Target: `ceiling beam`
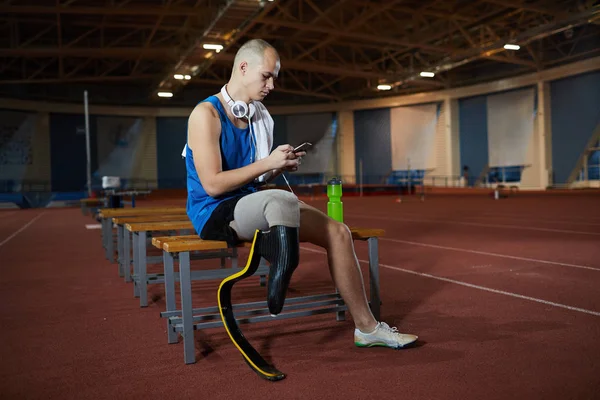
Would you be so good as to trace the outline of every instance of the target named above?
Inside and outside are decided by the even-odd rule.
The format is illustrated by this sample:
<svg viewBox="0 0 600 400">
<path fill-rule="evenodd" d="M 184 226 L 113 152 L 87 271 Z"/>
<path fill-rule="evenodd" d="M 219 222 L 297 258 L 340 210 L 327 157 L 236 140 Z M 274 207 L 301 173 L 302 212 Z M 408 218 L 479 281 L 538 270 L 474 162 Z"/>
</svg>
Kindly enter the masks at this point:
<svg viewBox="0 0 600 400">
<path fill-rule="evenodd" d="M 330 100 L 337 100 L 339 97 L 322 93 L 318 93 L 314 91 L 291 89 L 279 86 L 276 86 L 274 91 L 279 92 L 305 96 L 312 97 L 322 98 Z M 190 84 L 214 85 L 219 87 L 223 85 L 226 81 L 197 78 L 194 78 Z"/>
<path fill-rule="evenodd" d="M 156 79 L 156 74 L 145 74 L 143 75 L 121 76 L 93 76 L 81 77 L 59 78 L 24 79 L 18 79 L 0 80 L 0 85 L 19 84 L 39 84 L 62 83 L 89 82 L 119 82 L 126 81 L 145 80 Z"/>
<path fill-rule="evenodd" d="M 151 47 L 146 49 L 142 47 L 117 47 L 95 48 L 61 47 L 63 48 L 53 47 L 40 47 L 36 48 L 0 48 L 0 54 L 4 57 L 40 58 L 57 57 L 96 58 L 106 58 L 135 59 L 138 57 L 156 59 L 164 59 L 169 60 L 177 58 L 177 50 L 172 47 Z"/>
<path fill-rule="evenodd" d="M 310 49 L 306 50 L 294 59 L 299 60 L 307 56 L 317 50 L 336 40 L 341 36 L 343 32 L 348 32 L 367 23 L 368 21 L 387 9 L 392 8 L 395 4 L 400 2 L 402 0 L 393 0 L 395 1 L 388 0 L 387 3 L 371 9 L 367 12 L 362 14 L 357 18 L 344 23 L 344 27 L 329 28 L 330 32 L 327 38 L 312 46 Z"/>
<path fill-rule="evenodd" d="M 78 6 L 44 6 L 22 5 L 10 5 L 0 4 L 0 14 L 34 14 L 38 15 L 45 14 L 54 14 L 99 15 L 111 15 L 134 16 L 147 15 L 156 16 L 160 15 L 171 16 L 181 16 L 186 17 L 191 16 L 210 17 L 216 10 L 216 8 L 204 7 L 185 7 L 181 6 L 165 7 L 150 6 L 146 5 L 121 7 L 100 7 Z"/>
<path fill-rule="evenodd" d="M 306 61 L 308 62 L 282 59 L 281 64 L 282 69 L 298 70 L 306 72 L 322 73 L 337 76 L 355 77 L 360 78 L 373 79 L 384 78 L 395 79 L 400 77 L 381 71 L 372 70 L 370 71 L 357 69 L 356 67 L 351 65 L 332 64 L 328 64 Z M 231 64 L 234 59 L 234 54 L 228 53 L 226 54 L 221 54 L 217 61 L 218 62 Z"/>
<path fill-rule="evenodd" d="M 362 40 L 373 43 L 379 43 L 397 46 L 416 48 L 420 48 L 436 52 L 443 53 L 453 52 L 457 50 L 450 47 L 430 45 L 425 43 L 419 43 L 404 39 L 398 39 L 389 37 L 343 31 L 341 32 L 334 29 L 321 26 L 312 25 L 290 21 L 286 21 L 273 18 L 263 18 L 259 23 L 281 26 L 300 30 L 323 33 L 329 35 L 334 35 L 341 37 L 358 40 Z"/>
<path fill-rule="evenodd" d="M 99 29 L 101 25 L 106 28 L 142 29 L 152 30 L 156 24 L 134 22 L 133 20 L 130 22 L 103 21 L 81 19 L 83 20 L 77 20 L 69 21 L 69 26 L 78 26 Z M 55 23 L 54 19 L 15 18 L 15 17 L 10 18 L 2 16 L 0 19 L 0 23 L 8 23 L 14 21 L 23 24 L 53 24 Z M 177 31 L 186 32 L 192 34 L 200 34 L 203 32 L 199 29 L 186 27 L 181 24 L 166 24 L 162 23 L 157 29 L 159 31 Z"/>
<path fill-rule="evenodd" d="M 483 2 L 511 8 L 519 9 L 538 13 L 545 14 L 557 17 L 564 17 L 569 14 L 564 11 L 555 10 L 550 7 L 544 6 L 539 6 L 536 4 L 526 3 L 522 1 L 506 0 L 483 0 Z M 548 3 L 546 2 L 541 2 L 539 4 Z"/>
</svg>

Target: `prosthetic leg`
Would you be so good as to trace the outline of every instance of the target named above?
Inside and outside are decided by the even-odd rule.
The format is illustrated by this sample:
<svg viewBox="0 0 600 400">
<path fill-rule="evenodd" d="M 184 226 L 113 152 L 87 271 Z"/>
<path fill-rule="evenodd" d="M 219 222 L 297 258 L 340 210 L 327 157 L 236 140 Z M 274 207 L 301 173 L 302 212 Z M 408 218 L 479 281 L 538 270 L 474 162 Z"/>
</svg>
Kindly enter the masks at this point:
<svg viewBox="0 0 600 400">
<path fill-rule="evenodd" d="M 235 283 L 254 274 L 259 266 L 261 257 L 270 262 L 270 269 L 268 285 L 268 302 L 269 310 L 273 315 L 277 314 L 282 310 L 287 289 L 292 275 L 299 262 L 299 239 L 298 228 L 279 226 L 272 226 L 268 232 L 256 231 L 246 266 L 243 270 L 224 279 L 219 287 L 218 292 L 219 311 L 226 331 L 250 367 L 260 376 L 268 380 L 277 381 L 285 378 L 285 374 L 275 368 L 262 358 L 256 349 L 250 344 L 241 331 L 234 316 L 231 301 L 231 291 Z"/>
</svg>

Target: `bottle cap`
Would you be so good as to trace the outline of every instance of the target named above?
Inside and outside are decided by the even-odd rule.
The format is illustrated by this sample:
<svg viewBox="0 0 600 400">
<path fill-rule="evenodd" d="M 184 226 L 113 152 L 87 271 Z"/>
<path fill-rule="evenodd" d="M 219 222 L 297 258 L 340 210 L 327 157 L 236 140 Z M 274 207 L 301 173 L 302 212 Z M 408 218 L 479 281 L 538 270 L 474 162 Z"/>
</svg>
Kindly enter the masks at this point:
<svg viewBox="0 0 600 400">
<path fill-rule="evenodd" d="M 334 177 L 329 180 L 327 184 L 330 185 L 341 185 L 342 183 L 341 179 L 337 177 Z"/>
</svg>

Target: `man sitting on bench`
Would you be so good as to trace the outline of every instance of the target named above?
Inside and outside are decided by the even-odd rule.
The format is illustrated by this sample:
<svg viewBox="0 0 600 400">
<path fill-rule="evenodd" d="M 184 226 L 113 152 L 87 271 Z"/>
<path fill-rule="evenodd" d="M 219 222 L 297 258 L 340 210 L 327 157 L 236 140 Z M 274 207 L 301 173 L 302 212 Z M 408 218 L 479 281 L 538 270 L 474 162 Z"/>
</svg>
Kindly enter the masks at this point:
<svg viewBox="0 0 600 400">
<path fill-rule="evenodd" d="M 394 348 L 402 348 L 416 341 L 418 336 L 399 333 L 396 328 L 375 320 L 367 301 L 361 272 L 355 253 L 351 233 L 347 226 L 337 222 L 317 209 L 299 201 L 293 193 L 281 190 L 256 190 L 259 185 L 285 171 L 296 171 L 305 152 L 294 152 L 291 145 L 281 145 L 271 152 L 273 120 L 261 102 L 273 88 L 280 68 L 279 55 L 273 47 L 263 40 L 255 39 L 244 44 L 235 56 L 231 79 L 218 94 L 209 97 L 196 106 L 188 119 L 188 139 L 183 154 L 186 158 L 188 200 L 187 213 L 201 239 L 226 241 L 231 244 L 252 240 L 257 229 L 266 233 L 268 245 L 258 250 L 271 265 L 268 287 L 268 306 L 271 314 L 278 314 L 282 309 L 291 276 L 299 261 L 299 241 L 306 241 L 327 249 L 331 276 L 355 322 L 355 344 L 360 347 L 383 346 Z"/>
</svg>

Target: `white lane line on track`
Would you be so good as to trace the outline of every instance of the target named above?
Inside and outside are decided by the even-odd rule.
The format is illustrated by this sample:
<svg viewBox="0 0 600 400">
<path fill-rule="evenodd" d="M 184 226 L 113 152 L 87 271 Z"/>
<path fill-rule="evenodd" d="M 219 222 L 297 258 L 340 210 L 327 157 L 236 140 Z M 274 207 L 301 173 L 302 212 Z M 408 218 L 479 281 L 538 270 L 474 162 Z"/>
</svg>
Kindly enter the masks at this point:
<svg viewBox="0 0 600 400">
<path fill-rule="evenodd" d="M 505 221 L 510 220 L 515 221 L 519 221 L 524 224 L 536 223 L 560 225 L 575 225 L 596 226 L 600 226 L 600 223 L 587 222 L 583 222 L 566 219 L 526 217 L 516 217 L 504 216 L 489 214 L 480 214 L 475 216 L 462 214 L 457 212 L 459 219 L 476 220 L 500 220 Z M 448 214 L 434 214 L 430 213 L 426 214 L 410 213 L 411 217 L 416 218 L 444 218 L 448 217 Z"/>
<path fill-rule="evenodd" d="M 380 263 L 379 266 L 385 268 L 390 269 L 423 277 L 455 284 L 470 288 L 507 296 L 543 304 L 558 308 L 560 308 L 600 317 L 600 312 L 595 311 L 554 302 L 515 293 L 491 288 L 451 279 L 438 276 L 405 269 Z M 301 249 L 317 253 L 326 254 L 325 251 L 309 248 L 301 246 Z M 359 259 L 359 262 L 368 264 L 368 261 Z"/>
<path fill-rule="evenodd" d="M 406 244 L 427 247 L 447 250 L 464 252 L 482 255 L 513 259 L 523 261 L 547 264 L 576 268 L 591 270 L 596 271 L 600 271 L 600 268 L 574 264 L 564 263 L 552 261 L 516 256 L 475 250 L 458 248 L 446 246 L 425 243 L 402 240 L 382 237 L 378 240 L 385 241 L 389 241 Z"/>
<path fill-rule="evenodd" d="M 31 225 L 38 219 L 43 215 L 46 213 L 42 212 L 35 217 L 26 224 L 16 231 L 11 235 L 7 238 L 0 242 L 0 247 L 7 243 L 9 241 L 20 233 L 26 229 Z"/>
</svg>

